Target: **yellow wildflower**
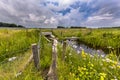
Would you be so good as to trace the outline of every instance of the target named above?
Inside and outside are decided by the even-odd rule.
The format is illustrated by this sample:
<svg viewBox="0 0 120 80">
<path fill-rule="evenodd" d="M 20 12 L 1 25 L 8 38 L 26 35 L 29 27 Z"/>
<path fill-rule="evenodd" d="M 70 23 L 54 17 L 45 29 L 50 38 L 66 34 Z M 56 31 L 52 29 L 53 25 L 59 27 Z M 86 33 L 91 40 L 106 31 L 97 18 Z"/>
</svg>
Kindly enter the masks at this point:
<svg viewBox="0 0 120 80">
<path fill-rule="evenodd" d="M 102 76 L 100 76 L 100 80 L 104 80 L 104 77 Z"/>
<path fill-rule="evenodd" d="M 119 68 L 120 68 L 120 66 L 116 66 Z"/>
<path fill-rule="evenodd" d="M 74 79 L 77 80 L 81 80 L 78 78 Z"/>
<path fill-rule="evenodd" d="M 105 73 L 104 73 L 100 73 L 100 76 L 103 76 L 105 79 L 106 75 Z"/>
<path fill-rule="evenodd" d="M 119 63 L 115 61 L 113 63 L 116 65 Z"/>
<path fill-rule="evenodd" d="M 94 67 L 94 66 L 91 62 L 91 66 Z"/>
<path fill-rule="evenodd" d="M 75 77 L 75 75 L 76 74 L 72 73 L 72 76 Z"/>
<path fill-rule="evenodd" d="M 81 67 L 78 67 L 78 71 L 81 71 Z"/>
<path fill-rule="evenodd" d="M 106 74 L 104 73 L 100 73 L 100 80 L 104 80 L 106 76 Z"/>
<path fill-rule="evenodd" d="M 86 54 L 83 49 L 81 55 L 83 58 L 86 58 Z"/>
<path fill-rule="evenodd" d="M 69 74 L 71 75 L 73 73 L 70 72 Z"/>
</svg>

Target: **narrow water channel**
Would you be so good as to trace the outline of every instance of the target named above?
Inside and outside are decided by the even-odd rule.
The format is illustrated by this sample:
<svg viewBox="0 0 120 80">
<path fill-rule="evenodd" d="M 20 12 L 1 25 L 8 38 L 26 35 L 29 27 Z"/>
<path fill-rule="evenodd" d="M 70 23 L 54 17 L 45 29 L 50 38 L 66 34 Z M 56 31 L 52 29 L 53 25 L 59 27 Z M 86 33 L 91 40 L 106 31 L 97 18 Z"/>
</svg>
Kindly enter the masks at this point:
<svg viewBox="0 0 120 80">
<path fill-rule="evenodd" d="M 84 50 L 84 52 L 92 55 L 92 56 L 97 55 L 103 57 L 107 56 L 106 55 L 104 51 L 100 49 L 97 50 L 93 48 L 91 48 L 84 44 L 78 44 L 78 42 L 76 41 L 67 40 L 67 44 L 73 48 L 75 51 L 76 49 L 76 51 L 78 54 L 81 53 L 82 50 Z M 45 36 L 49 39 L 50 39 L 51 36 Z"/>
<path fill-rule="evenodd" d="M 100 57 L 105 57 L 107 55 L 104 53 L 105 52 L 100 49 L 96 50 L 96 49 L 91 48 L 84 44 L 78 44 L 77 41 L 71 41 L 67 40 L 67 44 L 77 51 L 78 54 L 81 53 L 82 50 L 84 50 L 84 52 L 90 54 L 94 56 L 95 55 L 102 56 Z"/>
</svg>

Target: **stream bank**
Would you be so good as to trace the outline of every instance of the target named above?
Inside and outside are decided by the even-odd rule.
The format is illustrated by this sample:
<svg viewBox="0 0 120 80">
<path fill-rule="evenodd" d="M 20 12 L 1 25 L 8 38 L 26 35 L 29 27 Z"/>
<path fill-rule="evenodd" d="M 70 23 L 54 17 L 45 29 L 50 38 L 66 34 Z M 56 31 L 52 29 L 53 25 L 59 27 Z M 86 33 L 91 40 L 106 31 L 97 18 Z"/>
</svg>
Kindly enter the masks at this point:
<svg viewBox="0 0 120 80">
<path fill-rule="evenodd" d="M 79 43 L 76 41 L 67 40 L 67 44 L 71 46 L 74 50 L 76 50 L 78 54 L 82 52 L 83 49 L 84 51 L 84 52 L 94 56 L 95 55 L 102 56 L 100 57 L 105 57 L 106 55 L 106 53 L 101 49 L 95 49 L 88 46 L 82 43 Z"/>
</svg>

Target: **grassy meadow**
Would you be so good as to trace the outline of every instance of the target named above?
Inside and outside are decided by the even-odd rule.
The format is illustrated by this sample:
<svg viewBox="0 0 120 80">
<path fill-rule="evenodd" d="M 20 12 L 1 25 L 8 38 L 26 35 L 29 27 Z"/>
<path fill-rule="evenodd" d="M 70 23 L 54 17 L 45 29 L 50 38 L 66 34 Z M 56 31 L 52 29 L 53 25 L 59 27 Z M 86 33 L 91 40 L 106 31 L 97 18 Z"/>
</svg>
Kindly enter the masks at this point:
<svg viewBox="0 0 120 80">
<path fill-rule="evenodd" d="M 64 39 L 66 37 L 75 37 L 73 36 L 79 37 L 79 43 L 83 43 L 93 48 L 97 49 L 101 49 L 107 53 L 108 53 L 108 54 L 112 52 L 113 53 L 117 55 L 119 55 L 120 53 L 120 29 L 55 29 L 57 30 L 53 30 L 54 36 L 55 34 L 58 38 L 59 36 L 59 39 Z"/>
<path fill-rule="evenodd" d="M 56 36 L 58 40 L 62 40 L 66 37 L 79 37 L 79 43 L 83 43 L 96 49 L 101 49 L 105 51 L 107 55 L 107 56 L 103 58 L 99 56 L 95 55 L 96 56 L 92 56 L 84 52 L 84 50 L 79 54 L 72 48 L 71 48 L 68 44 L 66 48 L 65 61 L 62 60 L 62 53 L 63 47 L 61 43 L 58 43 L 58 50 L 57 55 L 58 53 L 57 64 L 57 70 L 58 80 L 120 80 L 120 65 L 119 61 L 120 47 L 120 29 L 41 29 L 42 32 L 46 31 L 50 31 L 51 32 Z M 24 64 L 26 63 L 32 53 L 31 50 L 31 44 L 36 43 L 38 44 L 40 37 L 39 38 L 40 30 L 38 29 L 10 29 L 0 29 L 0 80 L 44 80 L 46 76 L 52 60 L 52 42 L 48 42 L 44 37 L 44 36 L 41 37 L 40 48 L 40 71 L 35 70 L 33 59 L 32 61 L 23 72 L 21 75 L 17 76 L 15 75 L 22 69 L 23 69 Z M 13 61 L 9 62 L 8 60 L 10 57 L 14 57 L 15 55 L 16 59 Z"/>
</svg>

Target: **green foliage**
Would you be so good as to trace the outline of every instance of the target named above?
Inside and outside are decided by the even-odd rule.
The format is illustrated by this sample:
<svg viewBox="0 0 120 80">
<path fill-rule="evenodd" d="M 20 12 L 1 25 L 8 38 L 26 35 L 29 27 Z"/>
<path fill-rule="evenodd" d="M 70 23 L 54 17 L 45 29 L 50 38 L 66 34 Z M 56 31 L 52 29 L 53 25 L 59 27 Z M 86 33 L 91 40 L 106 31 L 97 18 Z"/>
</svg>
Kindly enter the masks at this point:
<svg viewBox="0 0 120 80">
<path fill-rule="evenodd" d="M 82 51 L 81 54 L 77 54 L 75 50 L 74 50 L 69 46 L 67 46 L 67 48 L 65 56 L 65 61 L 62 60 L 62 51 L 63 49 L 61 44 L 58 45 L 58 49 L 57 68 L 57 73 L 59 80 L 108 80 L 115 79 L 119 80 L 120 78 L 120 65 L 118 65 L 119 59 L 114 55 L 116 52 L 116 47 L 118 50 L 120 38 L 119 30 L 113 30 L 112 33 L 110 29 L 108 30 L 102 29 L 104 30 L 98 30 L 78 29 L 68 29 L 62 30 L 64 29 L 59 29 L 57 30 L 53 30 L 53 33 L 60 39 L 64 39 L 65 37 L 76 36 L 80 37 L 80 41 L 82 41 L 93 46 L 94 47 L 98 46 L 102 48 L 107 47 L 111 47 L 115 49 L 115 50 L 114 50 L 108 49 L 110 50 L 109 53 L 112 53 L 103 58 L 102 58 L 96 55 L 94 56 L 92 56 Z M 7 30 L 3 30 L 2 32 L 1 30 L 0 36 L 4 32 L 5 36 L 0 37 L 0 55 L 2 55 L 6 54 L 7 55 L 3 58 L 1 58 L 0 57 L 1 61 L 8 57 L 18 54 L 19 52 L 14 53 L 16 54 L 10 54 L 13 52 L 27 48 L 33 43 L 37 43 L 39 40 L 39 31 L 37 30 L 23 30 L 13 33 L 12 33 Z M 52 58 L 52 44 L 48 42 L 47 41 L 44 37 L 45 36 L 42 36 L 40 44 L 40 71 L 38 71 L 35 69 L 33 61 L 32 62 L 23 72 L 23 74 L 12 80 L 41 80 L 45 79 L 45 77 L 50 66 Z M 0 79 L 4 80 L 8 80 L 12 77 L 7 76 L 0 78 Z M 8 66 L 3 68 L 6 70 L 9 70 Z M 16 73 L 16 69 L 15 71 L 12 73 Z M 48 31 L 50 30 L 46 30 L 44 31 Z M 5 71 L 3 70 L 4 72 L 2 73 L 5 73 Z M 8 75 L 7 72 L 6 75 Z M 11 75 L 9 76 L 14 76 L 12 75 Z"/>
<path fill-rule="evenodd" d="M 119 55 L 120 53 L 120 32 L 119 34 L 120 30 L 118 29 L 58 29 L 56 30 L 57 29 L 53 30 L 53 33 L 60 39 L 64 39 L 66 37 L 78 36 L 80 40 L 79 39 L 80 43 L 82 43 L 80 42 L 87 44 L 87 45 L 97 49 L 101 49 L 105 51 L 105 53 L 108 53 L 106 54 L 111 53 L 108 51 L 112 51 L 115 52 L 116 55 Z M 108 48 L 111 47 L 111 49 Z M 62 36 L 61 34 L 62 32 Z"/>
<path fill-rule="evenodd" d="M 38 31 L 36 30 L 31 30 L 27 32 L 26 30 L 23 30 L 19 31 L 14 34 L 9 35 L 9 33 L 8 36 L 4 37 L 0 37 L 0 61 L 5 60 L 3 59 L 8 58 L 15 54 L 16 55 L 18 53 L 23 52 L 30 48 L 31 44 L 34 43 L 38 42 Z M 9 32 L 7 31 L 6 29 L 7 33 Z M 3 35 L 5 35 L 4 33 Z"/>
<path fill-rule="evenodd" d="M 13 27 L 19 28 L 23 28 L 25 27 L 21 25 L 17 25 L 13 23 L 6 23 L 0 22 L 0 27 L 8 27 L 12 28 Z"/>
<path fill-rule="evenodd" d="M 40 72 L 38 72 L 34 66 L 34 63 L 31 63 L 22 74 L 23 75 L 21 75 L 16 78 L 13 79 L 15 80 L 43 80 L 43 79 Z"/>
<path fill-rule="evenodd" d="M 10 80 L 8 79 L 17 80 L 43 80 L 47 74 L 46 72 L 47 72 L 50 66 L 51 62 L 52 58 L 51 60 L 52 54 L 52 47 L 51 43 L 47 42 L 47 40 L 43 37 L 45 36 L 39 37 L 39 31 L 35 29 L 35 30 L 22 30 L 18 31 L 15 35 L 14 33 L 9 36 L 9 40 L 10 38 L 9 42 L 13 43 L 11 44 L 7 44 L 7 38 L 8 40 L 8 37 L 4 38 L 5 41 L 2 42 L 6 43 L 6 44 L 3 44 L 2 48 L 2 50 L 4 46 L 9 46 L 9 45 L 15 49 L 12 49 L 11 51 L 15 51 L 16 49 L 16 51 L 20 49 L 27 48 L 32 44 L 34 43 L 38 43 L 38 45 L 40 45 L 40 71 L 37 71 L 35 67 L 34 66 L 34 62 L 30 63 L 20 76 L 16 77 L 15 76 L 18 72 L 18 71 L 22 70 L 19 68 L 23 67 L 26 62 L 31 54 L 33 53 L 29 52 L 30 55 L 27 58 L 28 53 L 22 54 L 27 51 L 19 52 L 19 55 L 17 52 L 13 54 L 2 53 L 0 54 L 7 54 L 9 56 L 14 56 L 18 55 L 20 58 L 20 55 L 24 55 L 22 56 L 26 58 L 22 58 L 21 62 L 20 59 L 18 62 L 16 59 L 14 63 L 14 61 L 10 63 L 5 63 L 0 66 L 0 69 L 3 70 L 3 74 L 7 75 L 6 76 L 6 77 L 0 75 L 0 80 Z M 8 73 L 13 71 L 14 69 L 14 73 Z M 39 44 L 38 42 L 40 38 L 40 42 Z M 14 39 L 15 41 L 16 39 L 16 45 L 15 43 Z M 10 67 L 6 65 L 11 65 Z M 10 51 L 10 49 L 8 49 L 9 51 Z M 18 63 L 22 62 L 21 63 L 21 64 Z M 9 34 L 9 29 L 8 32 Z M 16 66 L 17 64 L 17 68 Z M 19 38 L 21 39 L 18 39 Z"/>
<path fill-rule="evenodd" d="M 119 64 L 117 60 L 117 57 L 115 55 L 111 54 L 108 55 L 104 58 L 102 58 L 96 55 L 93 58 L 92 56 L 88 54 L 83 51 L 82 52 L 81 54 L 76 54 L 76 52 L 72 49 L 69 47 L 67 47 L 66 58 L 64 62 L 60 60 L 59 59 L 58 66 L 58 71 L 59 79 L 62 80 L 69 80 L 67 79 L 72 80 L 106 80 L 117 79 L 119 80 L 120 78 L 120 72 L 119 74 L 120 69 L 120 65 L 117 64 Z M 60 50 L 58 51 L 62 52 L 61 48 L 59 48 Z M 61 58 L 60 56 L 59 54 L 59 58 Z"/>
<path fill-rule="evenodd" d="M 52 43 L 48 43 L 46 39 L 43 37 L 42 36 L 41 43 L 41 50 L 40 57 L 41 61 L 40 59 L 41 69 L 45 70 L 45 69 L 49 68 L 50 64 L 51 64 L 52 56 Z"/>
</svg>

